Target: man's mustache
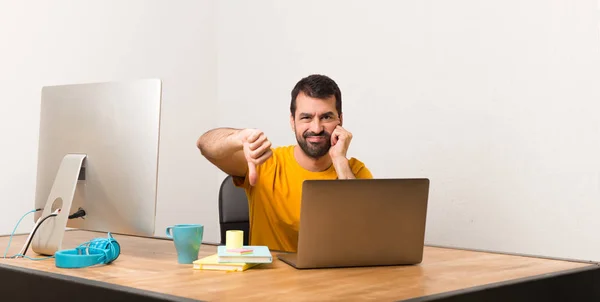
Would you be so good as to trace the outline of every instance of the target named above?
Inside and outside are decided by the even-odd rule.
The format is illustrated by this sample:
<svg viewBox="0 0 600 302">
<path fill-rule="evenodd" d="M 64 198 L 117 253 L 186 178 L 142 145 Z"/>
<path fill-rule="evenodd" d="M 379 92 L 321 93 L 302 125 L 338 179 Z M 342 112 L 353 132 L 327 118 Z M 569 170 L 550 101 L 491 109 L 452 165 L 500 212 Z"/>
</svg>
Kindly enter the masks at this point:
<svg viewBox="0 0 600 302">
<path fill-rule="evenodd" d="M 319 137 L 323 136 L 326 137 L 330 137 L 330 135 L 329 133 L 325 131 L 321 131 L 320 133 L 316 133 L 312 132 L 308 131 L 310 132 L 305 132 L 303 135 L 304 138 L 313 137 Z"/>
</svg>

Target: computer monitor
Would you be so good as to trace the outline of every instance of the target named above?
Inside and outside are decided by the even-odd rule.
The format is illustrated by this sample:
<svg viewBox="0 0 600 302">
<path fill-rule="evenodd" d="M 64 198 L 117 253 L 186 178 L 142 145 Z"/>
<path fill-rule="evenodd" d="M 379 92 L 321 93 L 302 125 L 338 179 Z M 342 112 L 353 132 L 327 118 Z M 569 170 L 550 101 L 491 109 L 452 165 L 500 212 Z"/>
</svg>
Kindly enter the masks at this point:
<svg viewBox="0 0 600 302">
<path fill-rule="evenodd" d="M 157 78 L 131 81 L 48 86 L 42 88 L 35 208 L 44 210 L 36 212 L 35 221 L 47 216 L 60 207 L 60 214 L 41 223 L 32 239 L 32 248 L 37 254 L 52 255 L 61 248 L 63 235 L 67 227 L 86 230 L 143 236 L 153 236 L 155 224 L 162 84 Z M 81 208 L 87 214 L 82 218 L 68 219 L 68 216 Z"/>
</svg>

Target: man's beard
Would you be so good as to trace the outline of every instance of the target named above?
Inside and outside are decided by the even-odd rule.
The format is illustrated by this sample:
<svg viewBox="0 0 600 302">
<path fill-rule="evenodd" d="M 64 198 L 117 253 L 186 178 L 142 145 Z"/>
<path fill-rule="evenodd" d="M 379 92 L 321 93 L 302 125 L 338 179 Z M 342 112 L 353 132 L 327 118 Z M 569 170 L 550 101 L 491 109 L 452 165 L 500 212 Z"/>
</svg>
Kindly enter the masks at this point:
<svg viewBox="0 0 600 302">
<path fill-rule="evenodd" d="M 322 157 L 328 153 L 331 147 L 331 134 L 323 130 L 322 132 L 318 133 L 307 131 L 300 137 L 296 135 L 298 143 L 301 148 L 308 156 L 312 158 L 317 159 Z M 321 136 L 325 138 L 325 140 L 317 143 L 313 143 L 306 141 L 307 138 L 313 136 Z"/>
</svg>

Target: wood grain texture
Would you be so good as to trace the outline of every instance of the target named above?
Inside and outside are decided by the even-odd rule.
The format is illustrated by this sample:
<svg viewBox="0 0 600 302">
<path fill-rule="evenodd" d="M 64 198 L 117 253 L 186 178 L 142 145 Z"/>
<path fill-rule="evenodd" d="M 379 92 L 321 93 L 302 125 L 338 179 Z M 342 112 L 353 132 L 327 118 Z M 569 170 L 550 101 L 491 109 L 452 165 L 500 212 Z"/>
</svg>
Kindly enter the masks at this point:
<svg viewBox="0 0 600 302">
<path fill-rule="evenodd" d="M 584 267 L 592 264 L 498 254 L 431 247 L 426 247 L 423 264 L 413 266 L 304 270 L 297 270 L 274 258 L 273 264 L 259 266 L 243 272 L 200 271 L 191 269 L 191 265 L 177 264 L 175 248 L 172 241 L 119 235 L 114 235 L 122 249 L 121 255 L 113 264 L 79 269 L 59 269 L 54 264 L 54 259 L 35 261 L 24 259 L 0 259 L 2 263 L 26 268 L 79 277 L 195 299 L 215 301 L 222 300 L 301 301 L 328 300 L 399 300 L 434 294 L 520 278 Z M 72 248 L 88 240 L 99 237 L 106 237 L 105 233 L 72 230 L 65 233 L 63 248 Z M 26 235 L 14 236 L 8 256 L 15 254 L 23 244 Z M 200 258 L 216 252 L 216 246 L 202 245 Z M 3 254 L 8 242 L 8 237 L 0 237 L 0 247 Z M 27 256 L 38 257 L 30 251 Z"/>
</svg>

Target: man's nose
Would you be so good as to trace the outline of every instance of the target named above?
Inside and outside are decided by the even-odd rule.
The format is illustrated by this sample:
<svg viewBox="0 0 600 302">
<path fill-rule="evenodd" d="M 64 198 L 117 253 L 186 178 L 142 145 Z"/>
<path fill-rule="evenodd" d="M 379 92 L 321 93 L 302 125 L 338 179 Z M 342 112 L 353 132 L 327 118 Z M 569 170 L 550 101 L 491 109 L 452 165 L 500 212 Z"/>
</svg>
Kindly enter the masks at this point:
<svg viewBox="0 0 600 302">
<path fill-rule="evenodd" d="M 321 123 L 319 119 L 316 119 L 312 121 L 310 131 L 314 133 L 321 133 L 323 129 L 323 125 Z"/>
</svg>

